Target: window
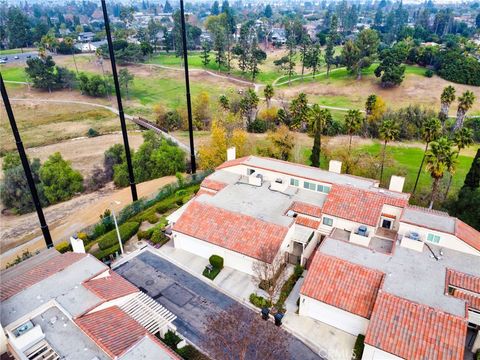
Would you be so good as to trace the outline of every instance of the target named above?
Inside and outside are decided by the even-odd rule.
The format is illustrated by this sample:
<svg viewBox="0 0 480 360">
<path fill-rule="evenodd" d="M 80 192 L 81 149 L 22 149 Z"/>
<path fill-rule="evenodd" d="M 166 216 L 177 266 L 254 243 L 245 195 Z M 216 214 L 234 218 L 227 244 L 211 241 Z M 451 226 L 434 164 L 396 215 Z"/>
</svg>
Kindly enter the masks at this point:
<svg viewBox="0 0 480 360">
<path fill-rule="evenodd" d="M 305 181 L 303 186 L 305 189 L 314 190 L 316 189 L 316 185 L 313 183 L 307 182 Z"/>
<path fill-rule="evenodd" d="M 323 224 L 328 226 L 332 226 L 333 224 L 333 219 L 326 217 L 324 217 L 323 220 Z"/>
<path fill-rule="evenodd" d="M 291 178 L 290 181 L 290 185 L 295 186 L 297 186 L 298 188 L 299 184 L 299 180 L 297 179 Z"/>
<path fill-rule="evenodd" d="M 439 243 L 440 239 L 440 236 L 438 235 L 436 235 L 429 233 L 427 237 L 427 240 L 430 242 L 435 243 Z"/>
<path fill-rule="evenodd" d="M 256 171 L 254 169 L 248 168 L 247 171 L 247 175 L 251 175 Z"/>
<path fill-rule="evenodd" d="M 330 187 L 329 187 L 325 185 L 317 185 L 317 191 L 320 192 L 326 193 L 328 194 L 330 190 Z"/>
</svg>

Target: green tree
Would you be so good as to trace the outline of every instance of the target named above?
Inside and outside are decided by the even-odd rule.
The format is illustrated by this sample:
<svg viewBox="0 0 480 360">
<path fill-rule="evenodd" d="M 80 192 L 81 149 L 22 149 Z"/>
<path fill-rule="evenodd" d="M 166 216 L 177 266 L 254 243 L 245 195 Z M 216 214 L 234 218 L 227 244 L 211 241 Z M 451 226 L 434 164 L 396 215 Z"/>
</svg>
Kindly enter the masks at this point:
<svg viewBox="0 0 480 360">
<path fill-rule="evenodd" d="M 306 58 L 306 61 L 305 66 L 311 70 L 312 74 L 312 78 L 314 78 L 317 71 L 320 66 L 321 60 L 321 52 L 320 45 L 318 44 L 313 44 L 309 46 Z"/>
<path fill-rule="evenodd" d="M 353 135 L 359 131 L 362 125 L 362 116 L 359 110 L 349 110 L 345 116 L 345 126 L 347 133 L 349 136 L 349 143 L 348 152 L 350 153 L 351 149 L 352 139 Z"/>
<path fill-rule="evenodd" d="M 373 62 L 376 59 L 378 47 L 380 42 L 380 40 L 376 31 L 371 29 L 363 29 L 359 34 L 355 41 L 355 46 L 358 50 L 358 56 L 357 61 L 355 65 L 355 69 L 357 73 L 357 79 L 360 79 L 362 74 L 362 70 L 369 67 Z"/>
<path fill-rule="evenodd" d="M 331 121 L 331 114 L 329 110 L 320 108 L 319 104 L 314 104 L 309 110 L 310 127 L 313 133 L 314 139 L 314 143 L 312 148 L 312 152 L 310 157 L 311 165 L 315 167 L 320 167 L 321 151 L 321 136 L 328 121 Z"/>
<path fill-rule="evenodd" d="M 293 148 L 294 148 L 294 139 L 286 125 L 280 125 L 275 132 L 268 132 L 267 139 L 271 146 L 261 151 L 264 155 L 287 161 L 290 160 Z"/>
<path fill-rule="evenodd" d="M 398 138 L 399 132 L 399 128 L 397 123 L 393 120 L 388 119 L 383 121 L 379 128 L 379 134 L 384 143 L 382 150 L 382 159 L 380 175 L 380 183 L 382 183 L 383 178 L 384 166 L 386 154 L 386 149 L 388 142 L 394 141 Z"/>
<path fill-rule="evenodd" d="M 455 132 L 453 138 L 453 142 L 457 149 L 456 162 L 460 154 L 461 150 L 470 146 L 474 143 L 473 134 L 473 130 L 466 128 L 461 128 Z M 453 178 L 453 174 L 450 174 L 448 184 L 445 192 L 444 199 L 447 199 Z"/>
<path fill-rule="evenodd" d="M 458 99 L 459 101 L 457 113 L 456 122 L 453 130 L 455 131 L 463 127 L 463 124 L 466 114 L 470 109 L 473 105 L 475 100 L 475 95 L 472 91 L 468 90 L 466 90 Z"/>
<path fill-rule="evenodd" d="M 456 91 L 454 87 L 450 85 L 449 85 L 443 89 L 440 99 L 441 101 L 441 107 L 439 115 L 440 120 L 444 123 L 448 117 L 449 111 L 450 106 L 455 99 L 455 93 Z"/>
<path fill-rule="evenodd" d="M 8 46 L 11 48 L 23 48 L 29 44 L 31 35 L 29 29 L 30 29 L 28 17 L 20 8 L 15 6 L 11 6 L 8 10 L 6 16 L 6 33 L 8 41 Z"/>
<path fill-rule="evenodd" d="M 440 137 L 437 141 L 433 141 L 430 145 L 430 150 L 426 154 L 426 168 L 433 180 L 430 203 L 429 204 L 429 209 L 433 208 L 435 199 L 436 201 L 439 184 L 446 171 L 453 173 L 455 169 L 455 156 L 456 152 L 452 149 L 452 143 L 447 137 Z"/>
<path fill-rule="evenodd" d="M 467 173 L 463 187 L 468 187 L 472 189 L 476 189 L 480 188 L 480 147 L 477 151 L 474 159 L 468 173 Z"/>
<path fill-rule="evenodd" d="M 352 40 L 347 40 L 344 45 L 342 49 L 342 54 L 341 56 L 342 60 L 342 64 L 347 67 L 347 70 L 353 73 L 353 72 L 357 71 L 357 65 L 359 61 L 360 57 L 360 51 L 356 45 Z"/>
<path fill-rule="evenodd" d="M 50 91 L 59 87 L 58 78 L 56 72 L 56 67 L 54 62 L 51 56 L 48 56 L 44 59 L 40 58 L 40 57 L 28 59 L 26 63 L 27 63 L 27 67 L 25 69 L 26 74 L 32 82 L 34 87 L 41 89 L 46 89 Z"/>
<path fill-rule="evenodd" d="M 273 13 L 272 8 L 270 4 L 267 4 L 264 10 L 264 16 L 269 19 L 272 17 Z"/>
<path fill-rule="evenodd" d="M 258 65 L 262 63 L 267 57 L 266 53 L 258 47 L 257 38 L 255 34 L 252 39 L 249 50 L 247 66 L 252 78 L 252 82 L 254 82 L 256 77 L 260 71 Z"/>
<path fill-rule="evenodd" d="M 289 110 L 291 114 L 291 118 L 290 129 L 300 129 L 304 131 L 306 129 L 306 125 L 308 121 L 309 110 L 308 103 L 307 95 L 302 92 L 297 97 L 293 99 L 289 106 Z"/>
<path fill-rule="evenodd" d="M 337 44 L 338 38 L 338 20 L 336 15 L 333 15 L 330 23 L 329 34 L 327 40 L 326 48 L 325 53 L 325 60 L 327 67 L 327 78 L 330 73 L 331 66 L 335 64 L 335 56 L 334 45 Z"/>
<path fill-rule="evenodd" d="M 255 92 L 252 88 L 248 88 L 240 101 L 240 111 L 241 115 L 245 118 L 248 126 L 254 120 L 255 116 L 255 112 L 257 108 L 259 102 L 259 98 Z"/>
<path fill-rule="evenodd" d="M 133 74 L 126 68 L 122 68 L 119 72 L 118 77 L 120 86 L 124 88 L 125 88 L 127 99 L 129 98 L 129 85 L 134 79 L 134 74 Z"/>
<path fill-rule="evenodd" d="M 222 108 L 222 109 L 226 111 L 230 109 L 230 106 L 228 97 L 224 94 L 222 94 L 219 98 L 219 102 Z"/>
<path fill-rule="evenodd" d="M 416 194 L 415 193 L 418 183 L 419 178 L 422 170 L 429 144 L 433 141 L 437 140 L 440 136 L 442 131 L 442 127 L 440 121 L 436 118 L 430 118 L 426 120 L 421 129 L 421 134 L 422 138 L 425 143 L 425 148 L 424 153 L 417 175 L 412 193 L 412 194 Z"/>
<path fill-rule="evenodd" d="M 300 58 L 302 66 L 301 70 L 301 74 L 302 80 L 303 82 L 304 75 L 304 71 L 305 67 L 309 67 L 307 65 L 309 61 L 308 57 L 311 44 L 311 40 L 309 36 L 306 32 L 304 29 L 300 40 Z"/>
<path fill-rule="evenodd" d="M 219 7 L 219 3 L 218 1 L 214 1 L 214 2 L 211 9 L 211 14 L 214 15 L 219 15 L 220 11 Z"/>
<path fill-rule="evenodd" d="M 202 50 L 200 54 L 201 61 L 204 67 L 207 68 L 207 67 L 210 62 L 210 50 L 211 52 L 210 44 L 207 42 L 203 42 L 202 45 Z M 218 1 L 217 4 L 218 6 Z"/>
<path fill-rule="evenodd" d="M 72 54 L 73 59 L 77 75 L 78 75 L 78 69 L 75 56 L 75 51 L 74 42 L 72 38 L 70 37 L 66 37 L 64 40 L 65 45 L 70 49 L 70 53 Z"/>
<path fill-rule="evenodd" d="M 70 199 L 74 195 L 83 191 L 83 178 L 80 172 L 73 169 L 68 161 L 64 160 L 58 151 L 50 156 L 46 162 L 40 167 L 40 179 L 43 184 L 45 196 L 49 202 L 52 204 Z"/>
<path fill-rule="evenodd" d="M 393 48 L 388 48 L 383 51 L 380 56 L 381 62 L 379 66 L 375 69 L 375 73 L 376 77 L 381 77 L 381 87 L 392 87 L 396 85 L 400 85 L 404 79 L 405 67 L 402 62 L 406 60 L 406 53 L 402 51 L 399 47 L 391 47 Z"/>
<path fill-rule="evenodd" d="M 272 85 L 271 84 L 267 84 L 264 89 L 264 94 L 267 105 L 267 108 L 271 107 L 270 106 L 271 99 L 273 98 L 274 94 L 274 89 Z"/>
</svg>

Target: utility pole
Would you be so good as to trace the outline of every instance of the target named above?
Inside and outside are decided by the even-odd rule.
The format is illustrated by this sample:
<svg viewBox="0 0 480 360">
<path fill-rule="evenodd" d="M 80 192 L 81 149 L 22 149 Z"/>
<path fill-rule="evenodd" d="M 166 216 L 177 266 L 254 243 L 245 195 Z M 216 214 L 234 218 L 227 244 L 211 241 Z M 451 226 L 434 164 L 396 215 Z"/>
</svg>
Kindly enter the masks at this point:
<svg viewBox="0 0 480 360">
<path fill-rule="evenodd" d="M 194 174 L 196 173 L 196 163 L 194 146 L 193 131 L 192 111 L 190 90 L 189 75 L 188 62 L 187 47 L 186 26 L 185 21 L 184 4 L 183 0 L 180 0 L 181 23 L 182 35 L 183 52 L 184 64 L 185 80 L 186 90 L 187 110 L 188 118 L 189 134 L 190 146 L 191 168 L 191 173 Z"/>
<path fill-rule="evenodd" d="M 132 164 L 125 118 L 122 102 L 120 88 L 116 66 L 115 58 L 112 40 L 111 33 L 105 0 L 101 0 L 103 12 L 108 45 L 109 50 L 109 54 L 114 82 L 117 101 L 120 120 L 126 156 L 127 168 L 128 168 L 129 180 L 132 196 L 133 201 L 137 201 L 138 199 Z"/>
<path fill-rule="evenodd" d="M 0 74 L 0 88 L 2 97 L 16 143 L 17 148 L 22 164 L 27 180 L 28 185 L 32 196 L 33 201 L 38 217 L 43 235 L 47 248 L 53 247 L 53 242 L 44 215 L 33 178 L 28 160 L 16 123 L 9 99 L 1 73 Z"/>
</svg>

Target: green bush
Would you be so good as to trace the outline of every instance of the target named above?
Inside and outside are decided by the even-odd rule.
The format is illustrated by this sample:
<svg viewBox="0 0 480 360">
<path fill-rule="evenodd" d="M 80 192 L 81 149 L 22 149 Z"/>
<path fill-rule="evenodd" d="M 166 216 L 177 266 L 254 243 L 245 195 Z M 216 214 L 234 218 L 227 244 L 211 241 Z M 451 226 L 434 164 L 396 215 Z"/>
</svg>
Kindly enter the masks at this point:
<svg viewBox="0 0 480 360">
<path fill-rule="evenodd" d="M 477 349 L 476 356 L 476 360 L 480 360 L 480 348 L 478 351 Z"/>
<path fill-rule="evenodd" d="M 176 200 L 176 204 L 179 206 L 182 206 L 184 204 L 184 200 L 185 199 L 181 198 Z"/>
<path fill-rule="evenodd" d="M 287 280 L 282 287 L 281 290 L 279 298 L 275 306 L 280 311 L 284 311 L 284 303 L 293 289 L 296 283 L 303 273 L 303 267 L 299 265 L 297 265 L 294 270 L 294 272 Z"/>
<path fill-rule="evenodd" d="M 251 293 L 249 298 L 250 302 L 255 306 L 259 308 L 270 307 L 271 307 L 272 304 L 271 304 L 270 300 L 264 298 L 264 297 L 254 294 L 256 293 Z"/>
<path fill-rule="evenodd" d="M 143 231 L 141 230 L 137 232 L 137 236 L 139 240 L 147 239 L 149 240 L 151 238 L 153 231 L 149 231 L 154 229 L 150 229 Z"/>
<path fill-rule="evenodd" d="M 120 252 L 120 247 L 118 243 L 106 249 L 97 251 L 94 255 L 97 258 L 101 260 L 110 256 L 118 252 L 119 254 Z"/>
<path fill-rule="evenodd" d="M 215 255 L 211 255 L 209 259 L 210 264 L 215 268 L 220 269 L 222 269 L 224 264 L 224 260 L 221 256 Z"/>
<path fill-rule="evenodd" d="M 164 335 L 163 342 L 169 347 L 175 350 L 177 345 L 182 339 L 172 331 L 168 330 L 166 334 Z"/>
<path fill-rule="evenodd" d="M 124 243 L 137 233 L 140 225 L 138 222 L 128 222 L 123 224 L 119 227 L 120 235 L 123 244 Z M 117 236 L 116 229 L 114 229 L 109 232 L 101 237 L 98 241 L 99 248 L 102 250 L 108 249 L 118 242 L 118 238 Z"/>
<path fill-rule="evenodd" d="M 175 195 L 178 197 L 183 197 L 189 194 L 187 192 L 185 189 L 181 189 L 177 191 Z"/>
<path fill-rule="evenodd" d="M 163 232 L 160 228 L 158 228 L 154 230 L 151 236 L 150 241 L 154 244 L 162 244 L 162 245 L 168 242 L 169 240 L 169 239 Z"/>
<path fill-rule="evenodd" d="M 365 336 L 361 334 L 360 333 L 357 337 L 354 347 L 353 355 L 353 359 L 356 360 L 360 360 L 362 357 L 364 349 L 364 344 Z"/>
<path fill-rule="evenodd" d="M 87 136 L 90 137 L 96 137 L 100 135 L 98 131 L 92 128 L 89 128 L 88 132 L 87 130 Z"/>
<path fill-rule="evenodd" d="M 425 71 L 425 76 L 429 78 L 433 77 L 434 73 L 431 69 L 429 69 Z"/>
<path fill-rule="evenodd" d="M 297 279 L 298 279 L 302 276 L 304 269 L 301 265 L 296 265 L 294 269 L 294 274 Z"/>
<path fill-rule="evenodd" d="M 163 201 L 159 203 L 156 207 L 156 212 L 160 214 L 163 214 L 170 210 L 175 208 L 177 207 L 175 203 L 176 201 L 175 197 L 174 199 L 169 199 L 169 201 Z"/>
<path fill-rule="evenodd" d="M 62 241 L 64 242 L 61 242 L 56 245 L 55 244 L 55 248 L 58 252 L 63 253 L 70 251 L 72 251 L 72 249 L 71 244 L 66 241 Z"/>
<path fill-rule="evenodd" d="M 176 349 L 176 353 L 186 360 L 209 360 L 209 358 L 199 351 L 194 347 L 191 345 L 187 345 L 177 350 Z"/>
<path fill-rule="evenodd" d="M 208 269 L 209 268 L 205 268 L 202 274 L 206 277 L 211 280 L 214 280 L 219 273 L 220 273 L 221 269 L 219 268 L 214 267 L 210 272 Z"/>
<path fill-rule="evenodd" d="M 146 217 L 145 216 L 145 220 L 149 222 L 151 224 L 155 224 L 157 223 L 159 219 L 157 215 L 155 214 L 151 214 Z"/>
</svg>

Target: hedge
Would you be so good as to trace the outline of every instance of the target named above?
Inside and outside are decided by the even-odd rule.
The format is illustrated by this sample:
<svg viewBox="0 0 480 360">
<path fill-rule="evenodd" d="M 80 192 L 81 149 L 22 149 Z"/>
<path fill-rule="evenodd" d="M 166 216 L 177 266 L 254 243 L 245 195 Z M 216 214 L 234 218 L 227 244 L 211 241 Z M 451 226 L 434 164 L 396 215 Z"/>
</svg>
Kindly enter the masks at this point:
<svg viewBox="0 0 480 360">
<path fill-rule="evenodd" d="M 72 251 L 72 248 L 70 243 L 66 241 L 62 241 L 64 242 L 61 242 L 56 245 L 55 244 L 55 248 L 58 252 L 63 253 L 70 251 Z"/>
<path fill-rule="evenodd" d="M 299 265 L 296 265 L 294 271 L 294 272 L 287 280 L 282 287 L 281 290 L 279 298 L 275 306 L 280 311 L 284 312 L 285 311 L 284 307 L 284 303 L 293 289 L 296 283 L 303 273 L 303 267 Z"/>
<path fill-rule="evenodd" d="M 361 334 L 360 333 L 357 337 L 354 347 L 352 359 L 357 360 L 363 359 L 362 358 L 362 357 L 364 349 L 364 344 L 365 336 Z"/>
<path fill-rule="evenodd" d="M 163 245 L 169 241 L 170 240 L 163 232 L 160 228 L 158 228 L 154 230 L 151 236 L 150 241 L 154 244 L 159 244 Z"/>
<path fill-rule="evenodd" d="M 114 254 L 118 252 L 119 254 L 120 252 L 120 247 L 118 243 L 118 241 L 116 244 L 109 248 L 102 250 L 98 251 L 95 253 L 94 254 L 95 257 L 101 260 Z"/>
<path fill-rule="evenodd" d="M 202 275 L 213 281 L 219 273 L 220 273 L 221 269 L 215 267 L 210 271 L 206 268 L 204 269 Z"/>
<path fill-rule="evenodd" d="M 267 307 L 271 307 L 272 304 L 271 304 L 270 300 L 264 298 L 264 297 L 254 294 L 256 293 L 251 293 L 249 298 L 250 302 L 255 306 L 261 308 Z"/>
<path fill-rule="evenodd" d="M 123 244 L 124 243 L 137 233 L 140 225 L 138 222 L 128 222 L 119 226 L 120 236 Z M 111 231 L 99 238 L 98 243 L 100 249 L 103 250 L 110 248 L 118 242 L 118 238 L 117 236 L 116 229 L 111 230 Z"/>
<path fill-rule="evenodd" d="M 224 259 L 220 256 L 216 255 L 212 255 L 209 259 L 210 264 L 215 268 L 220 270 L 223 269 L 224 261 Z"/>
</svg>

